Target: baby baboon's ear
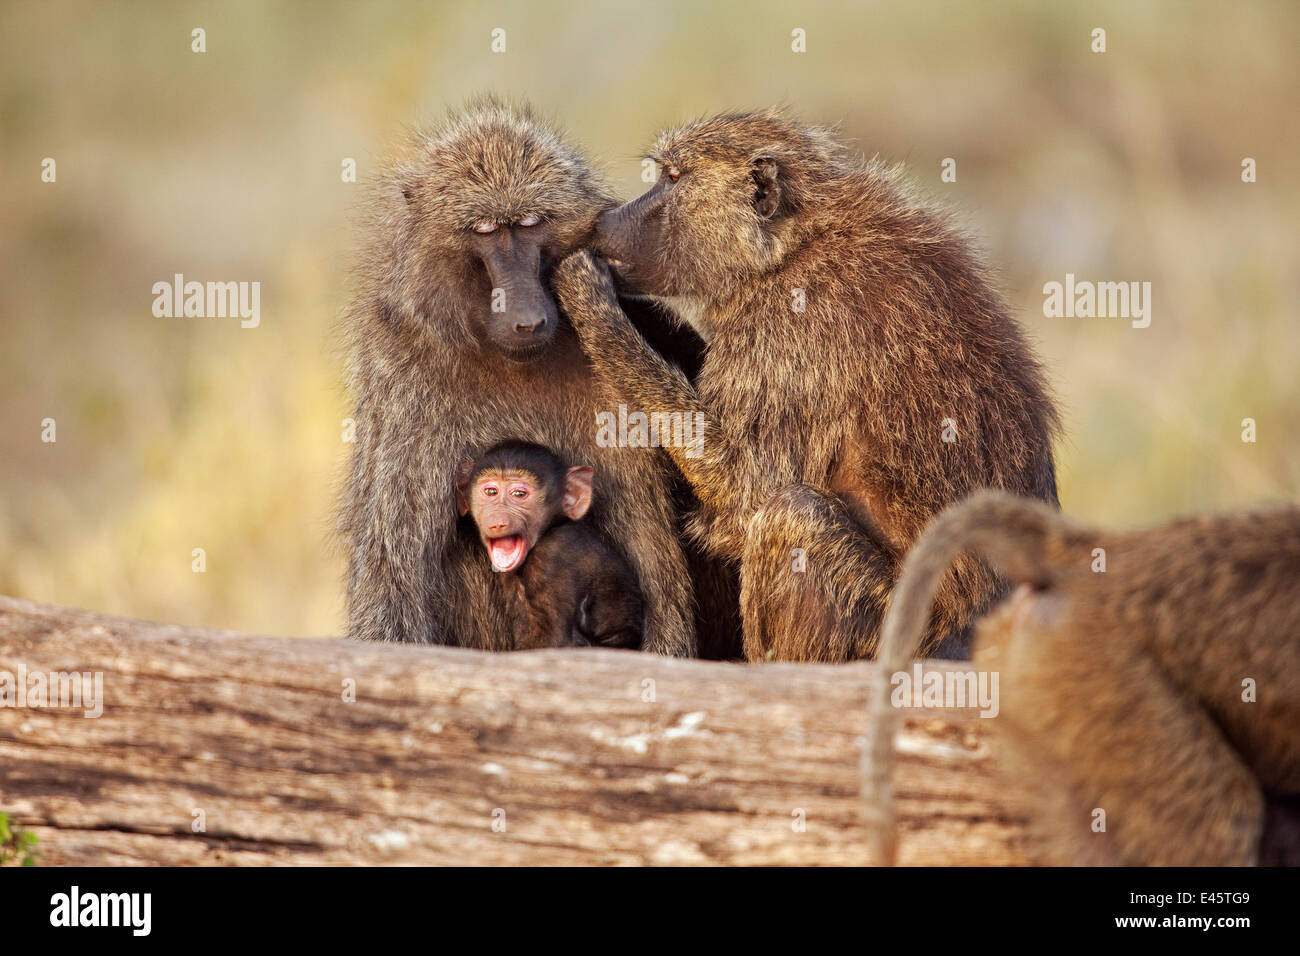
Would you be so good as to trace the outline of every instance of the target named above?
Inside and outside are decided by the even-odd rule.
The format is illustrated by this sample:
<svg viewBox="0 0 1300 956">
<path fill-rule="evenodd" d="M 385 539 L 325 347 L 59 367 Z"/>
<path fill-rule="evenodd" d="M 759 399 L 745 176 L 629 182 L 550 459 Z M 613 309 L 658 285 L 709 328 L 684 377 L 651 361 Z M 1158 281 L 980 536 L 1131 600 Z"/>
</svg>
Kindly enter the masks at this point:
<svg viewBox="0 0 1300 956">
<path fill-rule="evenodd" d="M 565 515 L 574 521 L 583 517 L 589 509 L 592 500 L 594 468 L 590 466 L 574 466 L 567 470 L 562 509 Z"/>
<path fill-rule="evenodd" d="M 778 164 L 774 158 L 763 156 L 751 161 L 751 176 L 755 184 L 754 206 L 759 216 L 764 219 L 772 219 L 780 206 L 781 190 L 778 180 Z"/>
</svg>

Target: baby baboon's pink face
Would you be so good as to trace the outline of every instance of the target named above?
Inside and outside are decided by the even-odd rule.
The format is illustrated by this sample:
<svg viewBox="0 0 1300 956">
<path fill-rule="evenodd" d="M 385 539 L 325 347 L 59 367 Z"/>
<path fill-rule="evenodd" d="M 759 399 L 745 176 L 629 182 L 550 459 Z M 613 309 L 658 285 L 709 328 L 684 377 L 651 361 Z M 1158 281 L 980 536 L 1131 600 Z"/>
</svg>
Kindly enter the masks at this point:
<svg viewBox="0 0 1300 956">
<path fill-rule="evenodd" d="M 460 515 L 471 515 L 495 572 L 513 572 L 521 567 L 540 536 L 561 516 L 577 521 L 584 516 L 591 504 L 594 469 L 586 464 L 565 469 L 553 453 L 541 446 L 520 442 L 506 442 L 486 452 L 477 463 L 472 458 L 460 461 L 456 476 L 456 498 Z"/>
<path fill-rule="evenodd" d="M 545 487 L 537 477 L 528 472 L 495 469 L 484 471 L 475 476 L 468 491 L 469 509 L 480 531 L 480 537 L 491 559 L 493 570 L 501 572 L 515 571 L 521 566 L 540 535 L 555 508 L 547 494 L 553 490 Z"/>
</svg>

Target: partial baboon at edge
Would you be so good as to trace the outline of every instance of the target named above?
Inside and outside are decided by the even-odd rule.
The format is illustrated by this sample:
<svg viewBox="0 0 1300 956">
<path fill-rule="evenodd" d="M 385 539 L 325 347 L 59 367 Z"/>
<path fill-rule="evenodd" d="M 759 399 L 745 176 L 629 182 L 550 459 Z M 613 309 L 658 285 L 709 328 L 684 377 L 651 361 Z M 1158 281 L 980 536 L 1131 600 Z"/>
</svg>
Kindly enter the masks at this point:
<svg viewBox="0 0 1300 956">
<path fill-rule="evenodd" d="M 1034 854 L 1047 864 L 1218 865 L 1300 862 L 1300 540 L 1300 513 L 1295 508 L 1185 519 L 1145 531 L 1107 532 L 1076 525 L 1041 503 L 987 490 L 944 512 L 926 531 L 909 554 L 885 623 L 863 769 L 863 789 L 872 863 L 889 864 L 896 858 L 891 782 L 895 732 L 904 715 L 891 704 L 891 676 L 904 669 L 921 644 L 936 588 L 955 557 L 965 552 L 979 553 L 1019 588 L 977 624 L 975 663 L 999 674 L 998 742 L 1008 780 L 1032 795 Z M 1092 832 L 1097 809 L 1105 812 L 1105 832 Z"/>
<path fill-rule="evenodd" d="M 554 450 L 566 465 L 589 464 L 597 469 L 594 525 L 621 548 L 634 568 L 647 604 L 645 650 L 688 656 L 695 651 L 690 583 L 670 496 L 671 466 L 656 449 L 598 447 L 596 412 L 616 409 L 618 395 L 598 381 L 545 285 L 554 263 L 590 239 L 597 214 L 614 203 L 580 155 L 526 109 L 483 98 L 415 139 L 406 155 L 382 175 L 371 204 L 368 238 L 347 323 L 356 443 L 339 523 L 349 550 L 348 605 L 350 636 L 372 640 L 440 643 L 498 650 L 509 649 L 513 633 L 499 583 L 471 529 L 458 524 L 454 494 L 457 463 L 507 439 L 532 441 Z"/>
<path fill-rule="evenodd" d="M 634 406 L 649 411 L 700 410 L 709 422 L 700 458 L 669 449 L 699 501 L 690 532 L 715 555 L 739 565 L 746 658 L 833 661 L 871 656 L 902 556 L 933 514 L 979 487 L 998 487 L 1056 502 L 1051 444 L 1058 420 L 1039 366 L 968 245 L 943 216 L 909 197 L 895 170 L 850 158 L 829 133 L 767 111 L 707 119 L 662 135 L 650 155 L 663 167 L 659 182 L 639 199 L 600 215 L 594 249 L 610 259 L 620 286 L 668 299 L 709 343 L 695 386 L 649 351 L 619 310 L 608 268 L 585 252 L 570 258 L 557 270 L 556 289 L 598 371 Z M 964 654 L 970 617 L 1000 593 L 998 581 L 980 562 L 962 560 L 943 584 L 926 647 L 952 657 Z"/>
</svg>

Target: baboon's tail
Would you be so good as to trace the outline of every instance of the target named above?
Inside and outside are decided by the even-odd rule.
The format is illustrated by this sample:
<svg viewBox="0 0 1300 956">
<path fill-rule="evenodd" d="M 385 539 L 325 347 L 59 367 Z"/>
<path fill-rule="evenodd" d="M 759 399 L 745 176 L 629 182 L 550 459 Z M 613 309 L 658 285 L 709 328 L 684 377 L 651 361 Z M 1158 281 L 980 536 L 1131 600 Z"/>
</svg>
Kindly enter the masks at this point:
<svg viewBox="0 0 1300 956">
<path fill-rule="evenodd" d="M 925 633 L 935 593 L 954 559 L 963 552 L 976 552 L 1013 583 L 1047 587 L 1061 565 L 1073 530 L 1050 503 L 985 489 L 946 509 L 929 524 L 908 552 L 884 621 L 870 705 L 871 717 L 861 768 L 861 782 L 870 864 L 893 865 L 896 853 L 892 784 L 894 740 L 901 717 L 900 709 L 890 706 L 891 676 L 906 667 L 917 651 Z"/>
</svg>

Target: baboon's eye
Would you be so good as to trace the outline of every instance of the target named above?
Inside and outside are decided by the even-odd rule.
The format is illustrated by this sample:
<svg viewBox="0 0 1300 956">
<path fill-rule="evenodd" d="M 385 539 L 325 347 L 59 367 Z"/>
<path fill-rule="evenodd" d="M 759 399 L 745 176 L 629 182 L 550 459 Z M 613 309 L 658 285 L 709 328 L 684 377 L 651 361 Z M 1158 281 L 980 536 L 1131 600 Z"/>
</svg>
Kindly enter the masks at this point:
<svg viewBox="0 0 1300 956">
<path fill-rule="evenodd" d="M 680 179 L 681 173 L 680 169 L 674 166 L 668 166 L 665 171 L 670 180 L 675 183 Z"/>
<path fill-rule="evenodd" d="M 484 220 L 475 224 L 474 231 L 480 234 L 487 234 L 496 231 L 498 227 L 496 222 Z"/>
<path fill-rule="evenodd" d="M 540 217 L 536 215 L 528 215 L 519 220 L 516 224 L 521 227 L 529 227 L 537 225 L 540 221 Z"/>
<path fill-rule="evenodd" d="M 482 493 L 487 497 L 495 497 L 498 493 L 498 489 L 495 485 L 487 484 L 482 487 Z"/>
<path fill-rule="evenodd" d="M 522 500 L 528 496 L 528 492 L 526 488 L 521 487 L 513 488 L 510 493 L 514 498 Z"/>
</svg>

